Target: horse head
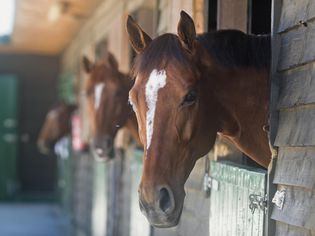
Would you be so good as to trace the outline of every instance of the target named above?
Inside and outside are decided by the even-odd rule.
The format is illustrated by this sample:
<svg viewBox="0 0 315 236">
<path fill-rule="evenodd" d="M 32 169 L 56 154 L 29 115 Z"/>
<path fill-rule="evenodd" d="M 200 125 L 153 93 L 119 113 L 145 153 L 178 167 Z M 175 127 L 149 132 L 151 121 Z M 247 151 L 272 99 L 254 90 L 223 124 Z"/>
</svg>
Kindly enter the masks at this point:
<svg viewBox="0 0 315 236">
<path fill-rule="evenodd" d="M 132 83 L 128 76 L 122 73 L 118 69 L 118 63 L 112 54 L 108 53 L 104 58 L 93 65 L 85 56 L 83 59 L 84 66 L 86 71 L 89 75 L 86 85 L 85 90 L 87 96 L 90 120 L 92 125 L 92 148 L 97 155 L 98 156 L 105 159 L 109 157 L 113 147 L 113 141 L 118 130 L 125 125 L 132 111 L 130 106 L 128 103 L 128 93 Z"/>
<path fill-rule="evenodd" d="M 268 70 L 267 65 L 268 60 L 263 61 L 268 55 L 268 40 L 257 39 L 235 30 L 220 31 L 197 36 L 193 20 L 186 13 L 182 11 L 176 34 L 164 34 L 152 40 L 130 16 L 127 21 L 127 30 L 130 42 L 132 46 L 138 54 L 135 60 L 133 69 L 135 82 L 129 94 L 136 115 L 139 128 L 139 135 L 144 147 L 144 167 L 141 182 L 139 188 L 139 197 L 140 207 L 152 225 L 159 227 L 170 227 L 177 224 L 181 214 L 185 195 L 184 185 L 197 159 L 208 153 L 214 145 L 217 133 L 221 134 L 232 142 L 242 151 L 264 166 L 268 165 L 270 158 L 267 134 L 261 128 L 266 120 L 268 93 L 267 86 Z M 264 57 L 260 56 L 265 53 Z"/>
<path fill-rule="evenodd" d="M 71 123 L 70 119 L 73 112 L 77 107 L 76 105 L 71 105 L 62 103 L 57 106 L 49 111 L 46 116 L 45 121 L 42 127 L 37 141 L 37 145 L 39 149 L 43 154 L 47 154 L 57 141 L 64 136 L 70 134 L 71 130 Z"/>
</svg>

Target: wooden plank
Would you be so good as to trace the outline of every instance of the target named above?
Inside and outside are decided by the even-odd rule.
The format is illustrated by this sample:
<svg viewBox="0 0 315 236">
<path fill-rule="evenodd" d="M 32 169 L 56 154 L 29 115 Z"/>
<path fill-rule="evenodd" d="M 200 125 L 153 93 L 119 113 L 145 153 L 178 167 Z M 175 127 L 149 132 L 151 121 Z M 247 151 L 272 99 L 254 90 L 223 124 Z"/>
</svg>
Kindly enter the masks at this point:
<svg viewBox="0 0 315 236">
<path fill-rule="evenodd" d="M 288 224 L 304 228 L 310 230 L 315 230 L 315 190 L 309 190 L 304 188 L 296 187 L 291 186 L 279 185 L 278 189 L 285 189 L 286 192 L 283 207 L 281 210 L 277 207 L 274 207 L 272 215 L 272 219 Z"/>
<path fill-rule="evenodd" d="M 107 211 L 106 212 L 107 206 L 107 198 L 106 193 L 107 185 L 106 172 L 107 168 L 106 167 L 107 163 L 103 162 L 98 162 L 94 161 L 94 177 L 93 190 L 92 213 L 92 220 L 91 218 L 92 224 L 92 229 L 93 235 L 98 236 L 105 235 L 106 233 Z"/>
<path fill-rule="evenodd" d="M 274 181 L 275 184 L 280 184 L 298 186 L 310 189 L 315 189 L 315 147 L 310 148 L 298 147 L 300 148 L 286 147 L 279 148 L 279 153 Z"/>
<path fill-rule="evenodd" d="M 308 230 L 303 228 L 290 225 L 281 222 L 277 222 L 276 226 L 277 230 L 276 231 L 275 236 L 315 236 L 315 231 Z"/>
<path fill-rule="evenodd" d="M 302 23 L 300 26 L 296 27 L 285 33 L 281 34 L 281 41 L 280 56 L 281 60 L 279 62 L 278 69 L 280 71 L 295 67 L 299 65 L 302 65 L 315 60 L 315 49 L 314 45 L 315 41 L 315 20 L 308 22 L 305 27 Z"/>
<path fill-rule="evenodd" d="M 76 154 L 73 158 L 75 159 L 74 164 L 74 183 L 73 190 L 75 193 L 73 196 L 73 222 L 75 229 L 75 231 L 79 231 L 85 235 L 90 235 L 92 230 L 92 223 L 91 219 L 92 211 L 93 187 L 94 166 L 93 165 L 94 162 L 93 157 L 87 154 Z"/>
<path fill-rule="evenodd" d="M 295 106 L 308 104 L 311 103 L 315 103 L 315 93 L 312 91 L 315 91 L 315 63 L 310 63 L 285 72 L 281 73 L 281 90 L 277 107 L 280 109 L 283 108 L 287 108 Z"/>
<path fill-rule="evenodd" d="M 278 32 L 282 32 L 286 30 L 291 27 L 295 26 L 299 24 L 299 21 L 306 21 L 308 17 L 308 13 L 307 8 L 308 5 L 310 0 L 283 0 L 281 16 L 280 24 L 279 27 Z"/>
<path fill-rule="evenodd" d="M 302 63 L 303 52 L 306 32 L 306 27 L 299 27 L 281 35 L 280 57 L 278 68 L 280 71 L 293 67 Z"/>
<path fill-rule="evenodd" d="M 279 112 L 277 108 L 278 100 L 280 89 L 280 81 L 279 74 L 277 70 L 278 64 L 279 62 L 281 39 L 280 35 L 276 33 L 278 27 L 280 22 L 280 16 L 282 5 L 282 0 L 280 1 L 272 1 L 272 28 L 271 45 L 272 49 L 271 68 L 271 85 L 270 108 L 270 119 L 269 121 L 270 125 L 270 129 L 269 136 L 270 144 L 273 145 L 275 140 L 278 125 L 279 117 Z"/>
<path fill-rule="evenodd" d="M 271 215 L 273 207 L 273 204 L 271 203 L 273 195 L 276 191 L 276 185 L 273 184 L 273 180 L 275 172 L 275 167 L 277 159 L 277 147 L 274 146 L 274 142 L 277 134 L 279 117 L 279 112 L 277 108 L 278 100 L 280 89 L 280 83 L 279 73 L 277 72 L 277 68 L 279 60 L 281 40 L 280 35 L 276 33 L 280 23 L 283 0 L 277 1 L 272 0 L 272 8 L 271 41 L 272 50 L 271 67 L 271 85 L 270 108 L 269 110 L 270 114 L 269 124 L 270 126 L 270 132 L 268 132 L 270 146 L 272 153 L 272 159 L 268 167 L 267 186 L 267 206 L 268 206 L 265 217 L 265 236 L 275 235 L 276 226 L 275 221 L 271 219 Z"/>
<path fill-rule="evenodd" d="M 307 23 L 307 27 L 305 27 L 301 26 L 306 29 L 307 29 L 307 33 L 305 37 L 305 44 L 303 52 L 302 63 L 304 63 L 310 61 L 314 61 L 315 57 L 315 46 L 314 48 L 315 42 L 315 21 L 313 21 Z M 311 0 L 313 1 L 315 0 Z"/>
<path fill-rule="evenodd" d="M 279 120 L 279 125 L 277 135 L 275 142 L 276 146 L 315 146 L 315 105 L 308 105 L 306 106 L 298 107 L 293 109 L 285 110 L 280 111 Z"/>
<path fill-rule="evenodd" d="M 310 1 L 308 8 L 308 15 L 307 19 L 310 20 L 308 19 L 313 19 L 315 16 L 315 1 Z"/>
</svg>

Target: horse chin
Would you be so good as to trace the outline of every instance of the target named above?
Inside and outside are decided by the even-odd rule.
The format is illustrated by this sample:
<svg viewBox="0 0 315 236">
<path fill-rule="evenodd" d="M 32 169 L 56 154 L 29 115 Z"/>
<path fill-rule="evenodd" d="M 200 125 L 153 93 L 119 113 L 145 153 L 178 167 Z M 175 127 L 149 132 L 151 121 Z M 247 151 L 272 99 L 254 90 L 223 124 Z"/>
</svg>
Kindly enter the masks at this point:
<svg viewBox="0 0 315 236">
<path fill-rule="evenodd" d="M 106 162 L 112 159 L 113 159 L 114 155 L 114 153 L 113 148 L 108 149 L 104 150 L 99 149 L 95 148 L 97 149 L 93 149 L 94 159 L 99 162 Z"/>
<path fill-rule="evenodd" d="M 169 228 L 177 226 L 180 220 L 183 208 L 183 203 L 182 203 L 180 208 L 170 214 L 166 214 L 163 212 L 158 211 L 157 213 L 156 211 L 149 209 L 145 208 L 141 202 L 140 203 L 140 208 L 142 212 L 146 217 L 151 225 L 158 228 Z"/>
<path fill-rule="evenodd" d="M 51 149 L 50 145 L 45 144 L 47 143 L 42 142 L 38 142 L 37 145 L 38 149 L 41 154 L 46 155 L 50 154 L 51 150 Z"/>
<path fill-rule="evenodd" d="M 159 228 L 169 228 L 177 226 L 179 222 L 182 212 L 182 208 L 177 215 L 173 216 L 169 216 L 163 219 L 164 218 L 152 219 L 148 218 L 149 221 L 152 226 Z"/>
</svg>

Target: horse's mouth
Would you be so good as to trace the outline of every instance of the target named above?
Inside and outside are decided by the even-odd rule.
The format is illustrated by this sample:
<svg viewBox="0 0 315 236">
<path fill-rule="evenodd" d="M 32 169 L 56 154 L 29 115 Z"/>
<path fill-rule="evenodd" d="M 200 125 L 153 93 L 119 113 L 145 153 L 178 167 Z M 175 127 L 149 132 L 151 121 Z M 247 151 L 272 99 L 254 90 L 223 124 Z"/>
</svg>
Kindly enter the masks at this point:
<svg viewBox="0 0 315 236">
<path fill-rule="evenodd" d="M 178 217 L 172 219 L 168 219 L 168 221 L 158 222 L 151 222 L 150 220 L 150 224 L 155 227 L 160 228 L 168 228 L 177 226 L 179 222 L 181 214 L 179 214 Z"/>
<path fill-rule="evenodd" d="M 159 211 L 157 212 L 152 209 L 149 209 L 145 207 L 144 206 L 140 200 L 140 208 L 142 212 L 146 217 L 151 225 L 158 228 L 166 228 L 175 227 L 179 223 L 181 216 L 183 208 L 183 203 L 182 206 L 177 210 L 176 210 L 170 214 L 166 214 L 162 212 Z"/>
<path fill-rule="evenodd" d="M 53 145 L 48 145 L 47 143 L 43 142 L 38 142 L 37 145 L 38 149 L 41 154 L 46 155 L 50 154 L 52 148 L 50 147 Z"/>
<path fill-rule="evenodd" d="M 94 155 L 93 155 L 96 161 L 103 162 L 109 161 L 109 160 L 113 159 L 114 155 L 113 152 L 113 148 L 102 150 L 104 149 L 100 149 L 96 148 L 93 151 Z"/>
</svg>

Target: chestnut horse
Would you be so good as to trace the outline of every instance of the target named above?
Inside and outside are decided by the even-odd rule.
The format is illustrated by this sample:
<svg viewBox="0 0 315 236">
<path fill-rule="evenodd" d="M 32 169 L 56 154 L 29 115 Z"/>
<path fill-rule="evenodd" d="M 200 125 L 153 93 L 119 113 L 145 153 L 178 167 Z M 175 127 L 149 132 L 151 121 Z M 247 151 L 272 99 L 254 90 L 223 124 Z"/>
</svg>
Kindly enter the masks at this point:
<svg viewBox="0 0 315 236">
<path fill-rule="evenodd" d="M 71 116 L 73 112 L 77 107 L 76 105 L 72 105 L 61 103 L 49 111 L 46 116 L 44 123 L 42 127 L 37 141 L 37 145 L 40 152 L 44 154 L 48 154 L 50 150 L 55 144 L 58 140 L 67 135 L 71 133 Z"/>
<path fill-rule="evenodd" d="M 135 60 L 133 70 L 135 79 L 135 83 L 130 92 L 130 100 L 134 107 L 139 128 L 139 135 L 144 147 L 144 168 L 139 189 L 139 197 L 140 207 L 152 225 L 159 227 L 171 227 L 178 223 L 182 210 L 185 194 L 184 185 L 197 159 L 207 154 L 214 145 L 217 133 L 231 141 L 236 147 L 262 166 L 267 167 L 271 157 L 267 134 L 262 127 L 268 123 L 269 81 L 270 55 L 270 37 L 248 35 L 236 30 L 226 30 L 196 35 L 194 23 L 188 14 L 182 11 L 176 34 L 164 34 L 152 40 L 134 21 L 130 16 L 127 21 L 127 30 L 131 44 L 138 54 Z"/>
<path fill-rule="evenodd" d="M 137 123 L 135 115 L 128 101 L 128 97 L 129 91 L 133 84 L 129 76 L 123 73 L 118 70 L 118 63 L 112 54 L 108 53 L 104 59 L 94 64 L 86 57 L 83 58 L 83 62 L 85 70 L 90 76 L 86 84 L 85 91 L 87 96 L 89 109 L 90 118 L 92 126 L 92 147 L 97 156 L 104 159 L 109 157 L 109 154 L 113 147 L 113 141 L 119 129 L 125 126 L 136 140 L 139 140 L 138 133 Z"/>
</svg>

